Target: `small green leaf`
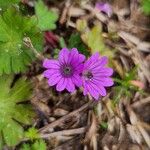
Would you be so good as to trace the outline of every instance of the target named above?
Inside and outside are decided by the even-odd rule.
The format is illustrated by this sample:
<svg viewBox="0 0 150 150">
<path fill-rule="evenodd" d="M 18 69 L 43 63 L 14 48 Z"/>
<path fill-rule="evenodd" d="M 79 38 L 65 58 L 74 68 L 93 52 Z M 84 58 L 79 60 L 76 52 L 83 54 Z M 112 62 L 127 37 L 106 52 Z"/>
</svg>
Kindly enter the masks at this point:
<svg viewBox="0 0 150 150">
<path fill-rule="evenodd" d="M 23 144 L 23 148 L 22 146 L 21 150 L 46 150 L 46 142 L 45 144 L 44 140 L 40 139 L 41 140 L 36 140 L 33 144 L 29 145 L 30 144 Z"/>
<path fill-rule="evenodd" d="M 108 58 L 112 58 L 114 54 L 114 52 L 106 47 L 102 34 L 101 27 L 99 24 L 94 26 L 92 29 L 88 28 L 87 24 L 85 20 L 78 20 L 77 23 L 77 28 L 79 32 L 80 30 L 81 34 L 81 38 L 86 45 L 90 48 L 91 52 L 91 53 L 100 52 L 101 55 L 104 55 L 110 57 Z M 84 28 L 81 27 L 84 26 Z"/>
<path fill-rule="evenodd" d="M 150 0 L 142 0 L 141 3 L 143 11 L 146 15 L 150 15 Z"/>
<path fill-rule="evenodd" d="M 113 57 L 113 52 L 106 47 L 104 43 L 104 41 L 102 35 L 101 28 L 98 24 L 97 26 L 95 26 L 88 32 L 84 34 L 86 35 L 83 35 L 83 38 L 85 38 L 85 40 L 87 43 L 87 44 L 91 49 L 92 53 L 99 52 L 100 52 L 101 55 L 104 55 L 109 57 Z"/>
<path fill-rule="evenodd" d="M 45 4 L 40 0 L 36 3 L 35 8 L 35 13 L 38 19 L 38 26 L 42 31 L 51 30 L 56 28 L 56 26 L 55 22 L 57 21 L 58 17 L 57 13 L 52 11 L 48 10 L 47 6 L 45 6 Z"/>
<path fill-rule="evenodd" d="M 7 75 L 4 76 L 0 76 L 0 137 L 3 137 L 4 139 L 5 140 L 1 142 L 4 143 L 4 142 L 9 146 L 13 146 L 17 144 L 23 137 L 24 135 L 24 131 L 20 123 L 23 124 L 29 125 L 31 122 L 34 115 L 31 105 L 27 104 L 26 105 L 21 103 L 19 103 L 28 99 L 31 93 L 31 89 L 30 84 L 23 79 L 20 79 L 13 84 L 13 86 L 11 86 L 13 80 L 13 76 L 11 75 L 7 76 Z"/>
<path fill-rule="evenodd" d="M 23 150 L 31 150 L 30 145 L 28 144 L 23 144 L 22 148 L 20 149 Z"/>
<path fill-rule="evenodd" d="M 37 19 L 34 17 L 28 17 L 22 16 L 18 10 L 13 7 L 11 7 L 1 15 L 0 16 L 0 74 L 5 74 L 3 73 L 9 74 L 13 72 L 14 73 L 24 72 L 31 61 L 35 58 L 34 55 L 30 49 L 25 47 L 23 41 L 24 37 L 30 37 L 31 40 L 34 46 L 38 51 L 42 51 L 42 44 L 43 38 L 42 40 L 42 35 L 36 25 L 37 25 Z"/>
<path fill-rule="evenodd" d="M 40 137 L 37 129 L 33 127 L 32 127 L 28 129 L 29 130 L 25 132 L 25 137 L 30 139 L 32 142 L 34 139 L 38 139 Z"/>
<path fill-rule="evenodd" d="M 88 51 L 86 47 L 82 41 L 82 40 L 79 33 L 75 33 L 71 34 L 71 35 L 68 42 L 68 47 L 70 48 L 74 48 L 74 47 L 78 49 L 81 53 L 87 56 L 89 56 L 90 52 Z"/>
<path fill-rule="evenodd" d="M 108 128 L 108 123 L 106 122 L 101 122 L 100 125 L 101 128 L 106 129 Z"/>
<path fill-rule="evenodd" d="M 46 143 L 42 140 L 36 140 L 36 141 L 32 146 L 32 150 L 38 150 L 36 149 L 41 150 L 46 150 Z"/>
<path fill-rule="evenodd" d="M 16 4 L 20 2 L 20 0 L 0 0 L 0 8 L 6 8 L 14 4 Z"/>
<path fill-rule="evenodd" d="M 137 66 L 135 67 L 131 70 L 125 74 L 125 75 L 122 79 L 116 78 L 114 78 L 114 81 L 118 84 L 114 87 L 114 91 L 113 102 L 115 104 L 117 104 L 122 97 L 126 97 L 130 98 L 131 97 L 133 92 L 140 91 L 140 89 L 136 86 L 133 85 L 131 81 L 136 80 L 137 70 Z"/>
</svg>

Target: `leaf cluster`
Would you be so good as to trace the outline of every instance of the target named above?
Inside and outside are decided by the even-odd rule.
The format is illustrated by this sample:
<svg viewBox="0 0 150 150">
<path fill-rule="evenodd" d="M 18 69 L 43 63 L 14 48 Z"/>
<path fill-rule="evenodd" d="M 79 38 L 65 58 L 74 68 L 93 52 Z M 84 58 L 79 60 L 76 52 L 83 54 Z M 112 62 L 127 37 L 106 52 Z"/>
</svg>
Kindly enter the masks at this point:
<svg viewBox="0 0 150 150">
<path fill-rule="evenodd" d="M 46 142 L 45 144 L 44 140 L 40 139 L 41 140 L 36 140 L 34 143 L 30 144 L 24 144 L 22 148 L 20 149 L 23 150 L 46 150 Z"/>
<path fill-rule="evenodd" d="M 127 97 L 129 98 L 131 97 L 133 92 L 138 91 L 139 91 L 138 87 L 134 86 L 131 82 L 131 81 L 136 79 L 137 69 L 137 67 L 133 68 L 130 72 L 126 73 L 124 77 L 122 78 L 124 79 L 114 78 L 114 80 L 117 84 L 114 89 L 114 92 L 115 94 L 113 99 L 115 104 L 123 97 Z"/>
<path fill-rule="evenodd" d="M 142 8 L 143 12 L 147 15 L 150 15 L 150 0 L 142 0 L 141 3 Z"/>
<path fill-rule="evenodd" d="M 24 80 L 26 79 L 20 79 L 16 81 L 16 82 L 12 84 L 13 79 L 13 75 L 8 75 L 3 76 L 0 76 L 0 140 L 0 149 L 2 148 L 4 144 L 7 144 L 9 146 L 13 146 L 17 144 L 24 136 L 24 131 L 22 125 L 27 125 L 31 124 L 34 114 L 32 108 L 30 104 L 25 104 L 25 101 L 27 101 L 31 93 L 31 87 L 29 83 Z"/>
<path fill-rule="evenodd" d="M 100 52 L 101 55 L 108 56 L 110 58 L 114 57 L 113 56 L 113 51 L 112 51 L 105 45 L 103 36 L 102 35 L 102 30 L 100 24 L 98 24 L 92 27 L 92 29 L 89 28 L 86 21 L 84 20 L 78 20 L 77 22 L 77 26 L 78 32 L 79 30 L 81 34 L 81 38 L 86 45 L 90 48 L 91 52 L 91 53 Z"/>
<path fill-rule="evenodd" d="M 30 38 L 34 46 L 38 51 L 42 51 L 42 35 L 36 25 L 37 23 L 37 18 L 35 17 L 27 17 L 22 15 L 17 8 L 13 7 L 9 7 L 4 13 L 0 15 L 0 27 L 1 25 L 0 32 L 0 74 L 2 74 L 7 73 L 5 74 L 24 72 L 26 69 L 27 65 L 29 65 L 34 58 L 35 58 L 32 52 L 29 48 L 25 47 L 23 39 L 26 37 Z"/>
</svg>

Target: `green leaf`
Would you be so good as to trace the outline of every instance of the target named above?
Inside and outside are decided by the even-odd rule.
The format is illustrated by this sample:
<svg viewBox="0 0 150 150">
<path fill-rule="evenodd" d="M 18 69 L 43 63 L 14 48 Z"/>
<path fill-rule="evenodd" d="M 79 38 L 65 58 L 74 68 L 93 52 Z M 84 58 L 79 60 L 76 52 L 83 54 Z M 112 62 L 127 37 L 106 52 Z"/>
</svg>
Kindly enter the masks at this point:
<svg viewBox="0 0 150 150">
<path fill-rule="evenodd" d="M 22 146 L 21 150 L 46 150 L 46 142 L 45 144 L 44 140 L 40 139 L 42 140 L 37 140 L 32 144 L 31 145 L 27 144 L 23 144 L 23 148 Z"/>
<path fill-rule="evenodd" d="M 91 52 L 91 53 L 100 52 L 101 55 L 104 55 L 110 57 L 108 58 L 112 58 L 114 54 L 114 51 L 111 50 L 107 48 L 104 42 L 104 39 L 103 38 L 100 24 L 96 25 L 91 29 L 88 27 L 87 21 L 83 19 L 78 19 L 80 20 L 77 20 L 76 26 L 77 30 L 81 33 L 81 38 L 86 45 L 90 48 Z"/>
<path fill-rule="evenodd" d="M 12 4 L 16 4 L 20 2 L 20 0 L 0 0 L 0 8 L 6 8 L 12 5 Z"/>
<path fill-rule="evenodd" d="M 38 19 L 38 26 L 42 31 L 51 30 L 56 28 L 56 26 L 55 22 L 57 21 L 58 17 L 57 13 L 52 11 L 48 10 L 47 6 L 45 6 L 45 4 L 40 0 L 35 4 L 35 13 Z"/>
<path fill-rule="evenodd" d="M 146 15 L 150 15 L 150 0 L 142 0 L 141 3 L 143 11 Z"/>
<path fill-rule="evenodd" d="M 104 129 L 107 129 L 108 127 L 108 123 L 107 122 L 103 122 L 103 120 L 100 124 L 100 127 Z"/>
<path fill-rule="evenodd" d="M 38 139 L 40 137 L 37 129 L 33 127 L 32 127 L 28 129 L 29 130 L 25 132 L 25 137 L 29 138 L 32 142 L 34 139 Z"/>
<path fill-rule="evenodd" d="M 0 137 L 3 137 L 2 143 L 4 143 L 4 142 L 9 146 L 13 146 L 17 144 L 23 137 L 24 135 L 24 131 L 21 125 L 19 124 L 24 124 L 29 125 L 31 122 L 34 115 L 31 105 L 24 104 L 20 103 L 28 99 L 31 93 L 31 88 L 29 83 L 24 80 L 26 79 L 20 79 L 13 84 L 13 86 L 11 85 L 13 80 L 13 76 L 11 75 L 3 75 L 5 76 L 0 76 Z"/>
<path fill-rule="evenodd" d="M 91 53 L 100 52 L 101 55 L 104 55 L 109 57 L 109 58 L 113 57 L 113 51 L 110 50 L 105 46 L 104 41 L 102 36 L 101 27 L 98 25 L 95 26 L 90 30 L 81 35 L 81 36 L 83 40 L 91 50 L 93 52 Z"/>
<path fill-rule="evenodd" d="M 34 56 L 30 49 L 25 47 L 23 41 L 24 37 L 30 37 L 31 40 L 34 46 L 38 51 L 42 51 L 42 44 L 43 38 L 42 40 L 42 35 L 37 27 L 37 21 L 36 17 L 28 17 L 22 16 L 18 10 L 13 7 L 11 7 L 1 15 L 0 16 L 0 43 L 0 74 L 2 74 L 6 73 L 6 74 L 23 72 L 25 71 L 27 67 L 35 57 Z"/>
<path fill-rule="evenodd" d="M 38 150 L 36 149 L 41 150 L 46 150 L 46 143 L 42 140 L 36 140 L 36 141 L 32 146 L 32 150 Z"/>
<path fill-rule="evenodd" d="M 82 41 L 82 40 L 79 33 L 75 33 L 71 34 L 71 35 L 68 42 L 68 47 L 70 48 L 74 48 L 74 47 L 78 49 L 81 53 L 87 56 L 89 56 L 90 52 L 88 51 L 87 50 L 87 49 L 83 42 Z"/>
</svg>

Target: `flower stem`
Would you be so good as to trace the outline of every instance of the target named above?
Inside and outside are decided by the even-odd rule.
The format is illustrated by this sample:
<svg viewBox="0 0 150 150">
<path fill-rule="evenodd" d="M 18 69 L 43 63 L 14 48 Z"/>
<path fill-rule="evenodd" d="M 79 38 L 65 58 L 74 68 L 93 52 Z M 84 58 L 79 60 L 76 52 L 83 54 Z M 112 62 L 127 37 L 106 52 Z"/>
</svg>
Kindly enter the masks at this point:
<svg viewBox="0 0 150 150">
<path fill-rule="evenodd" d="M 24 43 L 26 47 L 30 48 L 35 55 L 39 60 L 43 60 L 46 58 L 36 50 L 32 43 L 31 39 L 29 37 L 25 37 L 23 40 Z"/>
</svg>

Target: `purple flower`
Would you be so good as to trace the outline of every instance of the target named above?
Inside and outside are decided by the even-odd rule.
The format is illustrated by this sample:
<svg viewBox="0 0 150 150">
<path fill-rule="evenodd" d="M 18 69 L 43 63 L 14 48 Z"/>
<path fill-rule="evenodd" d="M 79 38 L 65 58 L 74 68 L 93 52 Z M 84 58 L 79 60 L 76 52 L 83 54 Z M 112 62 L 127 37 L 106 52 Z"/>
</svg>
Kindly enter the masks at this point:
<svg viewBox="0 0 150 150">
<path fill-rule="evenodd" d="M 76 48 L 72 48 L 70 51 L 66 48 L 64 48 L 60 51 L 58 60 L 51 59 L 51 60 L 48 59 L 44 60 L 43 65 L 43 66 L 48 69 L 43 73 L 44 77 L 48 78 L 48 82 L 49 86 L 53 86 L 56 85 L 56 90 L 58 91 L 62 91 L 66 88 L 69 92 L 73 92 L 75 89 L 75 85 L 79 87 L 82 85 L 82 79 L 80 75 L 82 73 L 83 67 L 83 61 L 85 60 L 85 56 L 81 54 L 80 55 L 78 51 Z"/>
<path fill-rule="evenodd" d="M 82 76 L 84 92 L 84 93 L 82 94 L 87 95 L 88 93 L 97 100 L 99 99 L 100 95 L 102 96 L 106 96 L 106 91 L 105 87 L 108 87 L 113 85 L 113 82 L 111 78 L 109 77 L 113 74 L 113 70 L 111 68 L 105 67 L 108 61 L 107 57 L 103 56 L 104 57 L 100 57 L 98 53 L 94 53 L 84 64 L 84 66 Z"/>
<path fill-rule="evenodd" d="M 105 3 L 99 2 L 101 3 L 96 3 L 95 7 L 96 9 L 105 13 L 110 17 L 112 13 L 112 9 L 110 4 L 109 3 Z"/>
</svg>

